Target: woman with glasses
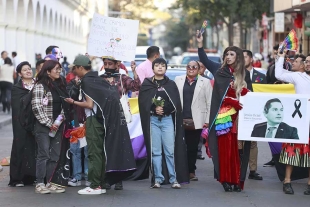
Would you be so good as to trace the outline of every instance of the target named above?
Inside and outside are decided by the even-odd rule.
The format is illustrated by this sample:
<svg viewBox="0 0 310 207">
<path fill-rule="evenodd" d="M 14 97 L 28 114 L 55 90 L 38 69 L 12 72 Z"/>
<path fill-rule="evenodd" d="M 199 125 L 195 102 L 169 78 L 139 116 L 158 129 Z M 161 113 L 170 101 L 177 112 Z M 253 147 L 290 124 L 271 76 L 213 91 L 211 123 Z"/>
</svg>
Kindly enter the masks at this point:
<svg viewBox="0 0 310 207">
<path fill-rule="evenodd" d="M 52 183 L 52 179 L 56 173 L 60 172 L 59 165 L 60 155 L 63 154 L 61 151 L 65 145 L 63 138 L 64 127 L 65 127 L 64 121 L 67 117 L 64 116 L 68 114 L 68 104 L 63 99 L 63 97 L 67 97 L 65 81 L 60 78 L 61 66 L 59 62 L 52 60 L 46 60 L 40 72 L 38 73 L 35 85 L 32 92 L 32 109 L 36 119 L 34 127 L 35 140 L 36 140 L 38 147 L 36 167 L 36 172 L 37 184 L 34 191 L 41 194 L 52 193 L 61 193 L 65 192 L 65 189 L 59 185 Z M 55 135 L 52 138 L 50 132 L 54 132 Z M 44 186 L 44 178 L 46 178 L 47 184 Z M 54 121 L 58 119 L 58 124 Z M 67 169 L 65 166 L 63 170 Z M 63 174 L 58 176 L 64 176 Z"/>
<path fill-rule="evenodd" d="M 212 96 L 209 133 L 208 142 L 214 165 L 215 178 L 222 184 L 225 191 L 228 192 L 240 192 L 243 187 L 247 169 L 251 142 L 249 141 L 245 142 L 244 146 L 244 150 L 238 150 L 237 128 L 237 122 L 238 112 L 242 107 L 239 102 L 239 98 L 247 93 L 248 89 L 252 90 L 250 75 L 248 71 L 244 68 L 245 66 L 243 50 L 235 46 L 231 46 L 225 49 L 223 55 L 223 65 L 209 60 L 203 48 L 203 38 L 201 34 L 199 37 L 199 31 L 197 31 L 198 53 L 200 61 L 207 67 L 214 76 L 215 81 L 214 84 Z"/>
<path fill-rule="evenodd" d="M 19 120 L 19 116 L 21 108 L 21 98 L 26 95 L 30 93 L 34 85 L 33 72 L 30 65 L 28 61 L 24 61 L 19 64 L 16 69 L 17 73 L 21 78 L 17 84 L 13 85 L 12 90 L 12 117 L 13 137 L 13 141 L 11 153 L 10 168 L 10 180 L 8 185 L 11 187 L 22 187 L 25 185 L 32 185 L 35 180 L 35 167 L 36 163 L 35 158 L 36 145 L 34 137 L 32 133 L 25 130 L 21 124 Z"/>
<path fill-rule="evenodd" d="M 187 70 L 186 75 L 176 77 L 175 80 L 181 98 L 181 102 L 183 110 L 183 126 L 185 130 L 185 139 L 187 146 L 187 156 L 189 172 L 189 177 L 191 181 L 199 181 L 195 173 L 196 167 L 196 162 L 199 142 L 202 129 L 208 127 L 209 123 L 210 107 L 211 104 L 212 88 L 210 80 L 203 77 L 197 74 L 200 68 L 199 62 L 195 61 L 190 61 L 187 66 Z"/>
</svg>

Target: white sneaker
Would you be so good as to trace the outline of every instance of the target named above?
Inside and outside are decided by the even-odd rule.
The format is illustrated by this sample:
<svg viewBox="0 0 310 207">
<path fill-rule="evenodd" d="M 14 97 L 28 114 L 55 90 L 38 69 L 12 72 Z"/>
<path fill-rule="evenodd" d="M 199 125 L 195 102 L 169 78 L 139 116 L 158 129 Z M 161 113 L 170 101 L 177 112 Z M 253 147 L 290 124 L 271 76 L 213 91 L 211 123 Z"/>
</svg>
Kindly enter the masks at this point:
<svg viewBox="0 0 310 207">
<path fill-rule="evenodd" d="M 85 181 L 85 186 L 89 187 L 91 184 L 91 182 L 87 181 Z"/>
<path fill-rule="evenodd" d="M 101 189 L 101 193 L 104 194 L 106 193 L 106 189 Z"/>
<path fill-rule="evenodd" d="M 44 183 L 41 183 L 37 184 L 35 188 L 35 192 L 41 194 L 47 194 L 51 193 L 49 189 L 45 187 L 47 186 L 44 185 Z"/>
<path fill-rule="evenodd" d="M 91 187 L 87 187 L 78 191 L 78 194 L 83 195 L 98 195 L 102 194 L 102 190 L 106 190 L 105 189 L 101 189 L 101 187 L 99 187 L 95 189 L 89 188 Z"/>
<path fill-rule="evenodd" d="M 47 189 L 49 189 L 51 193 L 61 193 L 65 192 L 65 189 L 63 188 L 50 183 L 46 184 Z"/>
<path fill-rule="evenodd" d="M 0 172 L 3 171 L 3 168 L 0 164 Z"/>
<path fill-rule="evenodd" d="M 159 182 L 155 182 L 155 184 L 149 188 L 160 188 L 161 186 Z"/>
<path fill-rule="evenodd" d="M 175 189 L 180 189 L 181 187 L 181 185 L 176 181 L 170 186 Z"/>
<path fill-rule="evenodd" d="M 81 186 L 81 181 L 74 178 L 72 179 L 68 182 L 68 185 L 73 187 L 80 186 Z"/>
</svg>

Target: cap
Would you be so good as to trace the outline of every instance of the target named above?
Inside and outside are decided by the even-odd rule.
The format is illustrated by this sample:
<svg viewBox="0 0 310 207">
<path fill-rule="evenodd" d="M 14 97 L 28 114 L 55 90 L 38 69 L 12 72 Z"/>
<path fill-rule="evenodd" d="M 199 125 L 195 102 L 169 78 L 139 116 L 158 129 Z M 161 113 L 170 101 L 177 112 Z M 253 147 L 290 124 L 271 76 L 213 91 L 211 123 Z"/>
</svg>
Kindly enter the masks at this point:
<svg viewBox="0 0 310 207">
<path fill-rule="evenodd" d="M 72 65 L 74 66 L 78 65 L 79 66 L 91 66 L 91 62 L 89 58 L 87 56 L 83 55 L 78 55 L 75 59 Z"/>
<path fill-rule="evenodd" d="M 122 62 L 120 60 L 116 60 L 113 56 L 102 56 L 103 61 L 106 59 L 117 62 Z"/>
</svg>

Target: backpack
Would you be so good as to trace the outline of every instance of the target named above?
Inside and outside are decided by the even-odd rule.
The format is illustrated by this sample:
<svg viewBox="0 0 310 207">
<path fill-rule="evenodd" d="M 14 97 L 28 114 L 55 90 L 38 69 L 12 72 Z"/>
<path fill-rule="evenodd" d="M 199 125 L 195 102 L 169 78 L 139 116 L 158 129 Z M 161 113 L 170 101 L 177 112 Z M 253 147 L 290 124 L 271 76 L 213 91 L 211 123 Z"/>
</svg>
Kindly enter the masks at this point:
<svg viewBox="0 0 310 207">
<path fill-rule="evenodd" d="M 32 94 L 33 88 L 32 90 L 28 92 L 28 93 L 21 97 L 20 102 L 20 111 L 18 119 L 22 127 L 27 131 L 33 133 L 34 127 L 36 120 L 36 118 L 32 110 L 32 106 L 31 102 L 32 98 Z M 44 88 L 44 94 L 46 94 L 46 86 L 43 84 L 42 84 Z"/>
</svg>

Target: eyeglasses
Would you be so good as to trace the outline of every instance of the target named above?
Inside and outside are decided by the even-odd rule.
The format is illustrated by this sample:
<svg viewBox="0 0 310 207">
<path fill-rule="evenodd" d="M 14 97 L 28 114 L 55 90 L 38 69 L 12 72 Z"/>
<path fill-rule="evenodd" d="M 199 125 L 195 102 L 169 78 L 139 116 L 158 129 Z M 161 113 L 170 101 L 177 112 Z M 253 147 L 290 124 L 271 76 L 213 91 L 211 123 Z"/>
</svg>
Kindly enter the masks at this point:
<svg viewBox="0 0 310 207">
<path fill-rule="evenodd" d="M 190 70 L 197 70 L 198 68 L 198 66 L 194 65 L 187 65 L 187 69 Z"/>
<path fill-rule="evenodd" d="M 61 73 L 62 69 L 63 68 L 55 68 L 52 70 L 59 71 L 60 71 Z"/>
</svg>

